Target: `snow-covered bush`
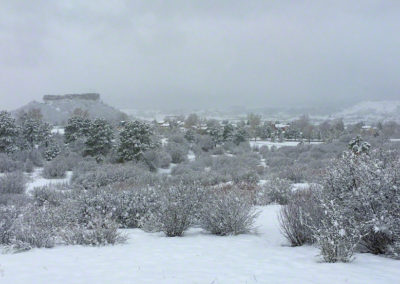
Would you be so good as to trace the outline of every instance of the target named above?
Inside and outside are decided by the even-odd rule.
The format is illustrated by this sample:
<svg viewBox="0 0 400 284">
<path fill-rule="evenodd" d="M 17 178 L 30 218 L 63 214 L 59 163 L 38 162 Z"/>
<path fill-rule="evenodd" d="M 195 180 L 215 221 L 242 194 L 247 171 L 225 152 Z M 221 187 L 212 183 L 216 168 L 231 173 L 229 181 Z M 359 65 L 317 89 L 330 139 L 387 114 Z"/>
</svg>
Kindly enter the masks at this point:
<svg viewBox="0 0 400 284">
<path fill-rule="evenodd" d="M 45 186 L 41 187 L 37 187 L 32 191 L 32 195 L 35 205 L 39 206 L 50 205 L 55 206 L 59 206 L 65 198 L 65 196 L 59 189 L 55 189 L 55 186 Z"/>
<path fill-rule="evenodd" d="M 22 173 L 20 172 L 14 172 L 10 173 L 6 173 L 4 176 L 0 177 L 0 194 L 21 194 L 25 192 L 25 186 L 26 182 L 24 177 Z"/>
<path fill-rule="evenodd" d="M 151 172 L 142 165 L 136 164 L 125 164 L 121 165 L 110 165 L 94 166 L 93 168 L 85 170 L 80 168 L 75 168 L 74 172 L 72 180 L 73 180 L 74 184 L 81 186 L 86 189 L 103 187 L 115 183 L 128 182 L 133 187 L 145 185 L 152 185 L 158 182 L 159 176 Z"/>
<path fill-rule="evenodd" d="M 65 163 L 65 159 L 62 157 L 58 157 L 45 164 L 44 168 L 43 169 L 43 176 L 46 178 L 64 178 L 66 174 L 67 168 L 67 164 Z"/>
<path fill-rule="evenodd" d="M 53 215 L 54 211 L 50 208 L 45 206 L 41 207 L 37 207 L 33 205 L 28 205 L 20 209 L 21 210 L 18 215 L 13 221 L 8 233 L 8 237 L 9 239 L 7 244 L 14 250 L 20 251 L 23 250 L 27 250 L 35 247 L 40 248 L 44 247 L 46 248 L 50 248 L 54 246 L 56 237 L 55 228 L 53 220 L 54 219 Z"/>
<path fill-rule="evenodd" d="M 320 224 L 320 218 L 322 211 L 319 205 L 319 200 L 317 199 L 315 191 L 320 190 L 313 186 L 311 189 L 299 190 L 293 193 L 290 197 L 288 204 L 281 208 L 279 216 L 279 220 L 282 233 L 290 243 L 293 246 L 300 246 L 306 243 L 314 243 L 313 233 L 311 227 L 319 228 Z"/>
<path fill-rule="evenodd" d="M 292 189 L 291 184 L 289 180 L 274 177 L 261 186 L 256 195 L 256 204 L 261 205 L 266 205 L 266 203 L 277 203 L 283 205 L 287 204 L 292 195 Z"/>
<path fill-rule="evenodd" d="M 352 261 L 354 252 L 361 239 L 362 228 L 363 224 L 358 223 L 352 216 L 343 212 L 343 208 L 336 203 L 338 199 L 324 199 L 321 203 L 322 212 L 321 221 L 318 225 L 319 226 L 311 227 L 315 241 L 320 249 L 320 254 L 325 262 L 348 262 Z"/>
<path fill-rule="evenodd" d="M 85 224 L 78 223 L 78 220 L 69 224 L 64 228 L 60 234 L 61 238 L 66 244 L 75 245 L 82 245 L 99 246 L 111 244 L 122 243 L 126 241 L 126 237 L 119 232 L 118 231 L 118 224 L 108 216 L 105 216 L 102 214 L 91 215 L 89 221 Z"/>
<path fill-rule="evenodd" d="M 161 151 L 157 154 L 159 154 L 159 167 L 162 168 L 168 168 L 170 165 L 172 161 L 172 159 L 171 155 L 164 151 Z"/>
<path fill-rule="evenodd" d="M 199 196 L 200 190 L 196 184 L 184 184 L 171 185 L 165 185 L 159 189 L 159 194 L 157 198 L 157 204 L 152 211 L 143 218 L 142 224 L 145 229 L 151 231 L 162 231 L 169 237 L 181 236 L 193 223 L 196 210 L 198 210 L 200 198 Z"/>
<path fill-rule="evenodd" d="M 181 163 L 187 160 L 188 149 L 184 145 L 173 142 L 169 142 L 166 147 L 166 151 L 170 154 L 172 160 L 170 161 L 173 163 L 177 163 L 175 164 Z"/>
<path fill-rule="evenodd" d="M 253 228 L 255 220 L 258 214 L 252 205 L 251 199 L 249 193 L 235 188 L 229 188 L 228 190 L 220 189 L 212 189 L 207 192 L 207 196 L 200 214 L 200 224 L 202 228 L 216 235 L 236 235 L 250 232 Z"/>
<path fill-rule="evenodd" d="M 64 162 L 66 166 L 67 170 L 71 171 L 76 167 L 82 163 L 83 163 L 84 160 L 83 160 L 82 156 L 81 156 L 74 152 L 71 152 L 63 156 Z"/>
<path fill-rule="evenodd" d="M 20 207 L 16 206 L 0 206 L 0 245 L 8 245 L 11 243 L 13 236 L 12 227 L 14 222 L 18 217 L 20 215 L 21 211 Z"/>
<path fill-rule="evenodd" d="M 0 173 L 11 172 L 13 172 L 18 170 L 22 170 L 23 166 L 24 165 L 20 162 L 14 160 L 6 154 L 2 153 L 0 153 Z"/>
<path fill-rule="evenodd" d="M 32 149 L 28 150 L 24 150 L 15 152 L 12 154 L 12 159 L 16 161 L 24 163 L 28 161 L 28 160 L 32 162 L 36 167 L 42 167 L 43 165 L 43 160 L 42 153 L 37 149 Z"/>
<path fill-rule="evenodd" d="M 24 165 L 24 171 L 28 173 L 32 173 L 34 169 L 34 165 L 32 161 L 31 160 L 27 160 Z"/>
<path fill-rule="evenodd" d="M 160 150 L 148 150 L 150 151 L 146 151 L 143 155 L 143 157 L 146 163 L 151 169 L 164 168 L 168 168 L 172 160 L 171 155 L 168 153 L 164 151 Z"/>
<path fill-rule="evenodd" d="M 361 245 L 370 252 L 392 254 L 392 249 L 398 238 L 400 211 L 399 159 L 399 153 L 391 151 L 382 153 L 375 150 L 371 152 L 359 151 L 353 151 L 353 146 L 351 151 L 345 153 L 338 159 L 334 160 L 327 170 L 323 180 L 323 189 L 319 197 L 321 208 L 323 212 L 320 226 L 313 228 L 313 233 L 321 249 L 321 253 L 326 261 L 349 261 L 355 247 Z"/>
</svg>

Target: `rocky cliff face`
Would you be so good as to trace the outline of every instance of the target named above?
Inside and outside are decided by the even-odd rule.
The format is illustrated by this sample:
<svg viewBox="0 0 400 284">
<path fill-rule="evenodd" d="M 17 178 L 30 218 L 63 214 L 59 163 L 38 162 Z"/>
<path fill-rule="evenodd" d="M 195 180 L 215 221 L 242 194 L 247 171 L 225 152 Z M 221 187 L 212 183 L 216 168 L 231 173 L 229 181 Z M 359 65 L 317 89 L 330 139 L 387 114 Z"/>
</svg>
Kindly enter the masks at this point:
<svg viewBox="0 0 400 284">
<path fill-rule="evenodd" d="M 49 95 L 44 96 L 42 102 L 33 101 L 13 112 L 14 116 L 23 111 L 27 112 L 31 109 L 39 109 L 43 115 L 43 119 L 48 122 L 55 125 L 65 125 L 68 120 L 76 109 L 87 111 L 91 119 L 99 118 L 103 118 L 111 122 L 115 123 L 126 119 L 126 114 L 102 102 L 99 94 L 93 93 L 86 93 L 84 94 Z"/>
<path fill-rule="evenodd" d="M 55 95 L 46 95 L 42 98 L 45 103 L 48 102 L 64 100 L 83 100 L 96 101 L 100 101 L 100 94 L 96 93 L 85 93 L 83 94 L 75 94 Z"/>
</svg>

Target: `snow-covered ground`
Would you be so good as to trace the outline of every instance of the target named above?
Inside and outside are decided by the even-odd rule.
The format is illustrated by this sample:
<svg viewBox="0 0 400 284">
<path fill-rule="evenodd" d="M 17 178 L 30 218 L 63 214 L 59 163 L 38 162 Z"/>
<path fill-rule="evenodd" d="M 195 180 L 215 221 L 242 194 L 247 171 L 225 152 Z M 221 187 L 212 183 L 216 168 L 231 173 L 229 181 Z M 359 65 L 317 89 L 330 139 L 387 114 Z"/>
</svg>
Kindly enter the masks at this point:
<svg viewBox="0 0 400 284">
<path fill-rule="evenodd" d="M 56 126 L 52 128 L 51 133 L 55 134 L 59 133 L 58 134 L 64 135 L 65 130 L 64 127 L 60 127 Z"/>
<path fill-rule="evenodd" d="M 296 146 L 301 142 L 296 141 L 292 141 L 276 142 L 261 140 L 253 141 L 250 141 L 250 145 L 252 148 L 258 146 L 256 147 L 267 146 L 270 148 L 274 145 L 277 149 L 278 148 L 286 146 Z M 321 144 L 323 142 L 312 142 L 308 144 Z M 309 143 L 308 142 L 304 142 L 307 144 Z"/>
<path fill-rule="evenodd" d="M 124 230 L 129 238 L 126 244 L 104 247 L 62 246 L 51 249 L 34 249 L 24 253 L 0 255 L 0 283 L 97 283 L 244 283 L 358 283 L 362 284 L 373 283 L 399 283 L 400 275 L 400 261 L 367 254 L 357 254 L 354 262 L 330 264 L 319 262 L 317 248 L 307 246 L 295 248 L 285 246 L 286 242 L 279 232 L 277 217 L 279 206 L 275 205 L 261 208 L 262 211 L 257 221 L 258 230 L 256 234 L 225 237 L 214 236 L 197 229 L 191 229 L 183 237 L 169 238 L 160 233 L 146 233 L 139 229 Z"/>
<path fill-rule="evenodd" d="M 72 171 L 68 171 L 65 178 L 59 179 L 47 179 L 42 176 L 42 174 L 43 168 L 35 168 L 33 172 L 29 174 L 26 174 L 28 179 L 28 181 L 26 185 L 26 191 L 27 193 L 31 192 L 34 188 L 39 187 L 45 186 L 53 184 L 60 184 L 69 183 L 71 179 L 72 175 Z"/>
</svg>

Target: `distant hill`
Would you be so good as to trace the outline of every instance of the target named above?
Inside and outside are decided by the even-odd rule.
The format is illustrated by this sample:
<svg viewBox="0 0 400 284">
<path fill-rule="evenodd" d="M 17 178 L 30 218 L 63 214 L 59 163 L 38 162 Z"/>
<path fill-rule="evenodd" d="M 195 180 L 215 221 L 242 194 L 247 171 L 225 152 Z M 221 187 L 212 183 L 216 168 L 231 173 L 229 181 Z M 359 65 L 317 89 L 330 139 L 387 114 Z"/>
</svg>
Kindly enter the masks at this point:
<svg viewBox="0 0 400 284">
<path fill-rule="evenodd" d="M 372 123 L 380 121 L 384 122 L 387 121 L 395 121 L 400 123 L 400 101 L 364 101 L 366 102 L 361 102 L 351 107 L 345 109 L 331 116 L 334 118 L 343 118 L 345 123 L 353 123 L 362 121 L 366 123 Z"/>
<path fill-rule="evenodd" d="M 43 115 L 43 119 L 48 122 L 55 125 L 64 125 L 76 109 L 80 109 L 88 112 L 90 118 L 103 118 L 111 122 L 117 122 L 126 119 L 126 114 L 117 109 L 110 106 L 102 102 L 99 94 L 93 93 L 86 93 L 84 94 L 49 95 L 45 95 L 42 102 L 33 101 L 22 107 L 12 112 L 15 116 L 24 111 L 26 112 L 32 109 L 39 109 Z"/>
</svg>

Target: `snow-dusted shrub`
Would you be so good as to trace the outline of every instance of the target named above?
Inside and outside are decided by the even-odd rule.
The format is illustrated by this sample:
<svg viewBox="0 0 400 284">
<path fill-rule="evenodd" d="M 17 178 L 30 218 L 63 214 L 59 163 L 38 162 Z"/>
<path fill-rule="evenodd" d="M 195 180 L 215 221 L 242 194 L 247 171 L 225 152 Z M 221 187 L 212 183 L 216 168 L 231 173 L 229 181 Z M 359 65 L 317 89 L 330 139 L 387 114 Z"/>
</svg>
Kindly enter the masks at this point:
<svg viewBox="0 0 400 284">
<path fill-rule="evenodd" d="M 240 155 L 242 154 L 251 152 L 251 148 L 249 142 L 247 141 L 243 142 L 242 142 L 235 147 L 231 149 L 232 153 L 232 154 L 236 155 Z"/>
<path fill-rule="evenodd" d="M 299 190 L 292 194 L 287 205 L 283 206 L 280 211 L 279 217 L 279 221 L 282 233 L 290 243 L 293 246 L 300 246 L 306 243 L 314 243 L 313 233 L 311 227 L 318 228 L 322 211 L 319 205 L 319 201 L 316 197 L 314 191 L 320 189 L 312 188 L 311 189 Z"/>
<path fill-rule="evenodd" d="M 67 170 L 71 171 L 76 167 L 82 163 L 83 163 L 84 159 L 78 154 L 74 152 L 70 152 L 63 157 Z"/>
<path fill-rule="evenodd" d="M 310 227 L 313 233 L 313 237 L 316 241 L 317 244 L 320 249 L 320 254 L 324 261 L 329 263 L 336 262 L 348 262 L 352 261 L 354 252 L 361 239 L 361 228 L 362 224 L 360 224 L 353 218 L 344 213 L 342 207 L 335 202 L 338 200 L 323 200 L 321 204 L 322 205 L 323 213 L 321 217 L 321 222 L 315 227 Z"/>
<path fill-rule="evenodd" d="M 160 151 L 159 154 L 159 167 L 162 168 L 168 168 L 170 165 L 172 161 L 171 155 L 168 153 L 164 151 Z"/>
<path fill-rule="evenodd" d="M 202 136 L 198 136 L 196 140 L 196 144 L 202 149 L 200 150 L 207 152 L 213 149 L 215 145 L 215 144 L 211 136 L 207 135 L 200 135 Z"/>
<path fill-rule="evenodd" d="M 373 253 L 385 253 L 390 254 L 399 232 L 400 207 L 399 202 L 400 198 L 399 173 L 399 154 L 395 152 L 388 152 L 384 160 L 380 151 L 364 152 L 357 151 L 346 152 L 338 159 L 334 160 L 327 170 L 323 180 L 324 189 L 320 194 L 321 206 L 324 213 L 321 220 L 321 226 L 313 229 L 314 235 L 321 249 L 321 253 L 326 261 L 348 261 L 353 251 L 355 246 L 363 245 L 369 251 Z"/>
<path fill-rule="evenodd" d="M 0 153 L 0 173 L 11 172 L 19 170 L 22 170 L 23 166 L 23 165 L 21 162 L 15 161 L 5 153 Z"/>
<path fill-rule="evenodd" d="M 43 176 L 46 178 L 64 178 L 66 174 L 67 168 L 67 164 L 65 163 L 65 159 L 62 157 L 58 157 L 45 164 L 44 168 L 43 169 Z"/>
<path fill-rule="evenodd" d="M 184 184 L 171 185 L 166 185 L 158 189 L 159 190 L 159 194 L 157 198 L 157 204 L 154 208 L 148 215 L 144 217 L 142 222 L 144 228 L 150 231 L 162 231 L 169 237 L 181 236 L 194 222 L 194 216 L 199 207 L 199 196 L 200 190 L 196 184 Z"/>
<path fill-rule="evenodd" d="M 252 202 L 249 193 L 235 188 L 229 188 L 228 190 L 220 189 L 212 189 L 207 192 L 207 197 L 200 214 L 200 223 L 202 228 L 216 235 L 236 235 L 250 232 L 253 228 L 255 220 L 258 214 L 252 205 Z"/>
<path fill-rule="evenodd" d="M 264 158 L 266 158 L 268 155 L 270 151 L 268 146 L 264 145 L 260 147 L 259 150 L 260 155 Z"/>
<path fill-rule="evenodd" d="M 143 172 L 143 170 L 133 165 L 110 165 L 96 166 L 92 165 L 92 167 L 86 171 L 82 172 L 80 168 L 74 169 L 73 179 L 72 179 L 75 184 L 83 186 L 85 189 L 103 187 L 114 183 L 127 181 L 129 179 Z"/>
<path fill-rule="evenodd" d="M 80 245 L 101 246 L 111 244 L 122 243 L 126 241 L 126 237 L 119 232 L 118 231 L 118 224 L 109 216 L 105 216 L 102 214 L 99 214 L 90 216 L 90 220 L 86 224 L 82 224 L 78 222 L 72 222 L 65 227 L 61 232 L 60 235 L 62 239 L 66 244 L 75 245 Z"/>
<path fill-rule="evenodd" d="M 21 194 L 25 192 L 25 186 L 26 182 L 24 177 L 22 173 L 20 172 L 14 172 L 10 173 L 6 173 L 4 176 L 0 177 L 0 194 Z"/>
<path fill-rule="evenodd" d="M 57 208 L 58 216 L 63 216 L 63 218 L 57 220 L 58 224 L 58 234 L 66 244 L 95 245 L 103 245 L 112 244 L 124 241 L 124 238 L 118 230 L 119 225 L 116 221 L 113 212 L 115 208 L 115 199 L 110 201 L 111 193 L 98 189 L 89 191 L 81 190 L 74 190 Z"/>
<path fill-rule="evenodd" d="M 215 155 L 223 155 L 224 153 L 224 148 L 220 146 L 217 146 L 216 148 L 212 150 L 212 154 Z"/>
<path fill-rule="evenodd" d="M 39 206 L 50 205 L 55 206 L 59 206 L 62 202 L 65 197 L 63 193 L 59 190 L 55 189 L 54 186 L 44 186 L 42 187 L 37 187 L 32 191 L 32 195 L 35 205 Z"/>
<path fill-rule="evenodd" d="M 3 245 L 8 245 L 10 244 L 13 237 L 12 227 L 14 222 L 18 217 L 20 215 L 21 211 L 20 207 L 16 206 L 0 206 L 0 244 Z"/>
<path fill-rule="evenodd" d="M 29 160 L 35 165 L 33 166 L 39 167 L 43 166 L 43 160 L 42 153 L 37 149 L 29 149 L 31 150 L 26 150 L 18 151 L 13 153 L 12 158 L 16 161 L 18 161 L 24 163 Z"/>
<path fill-rule="evenodd" d="M 175 164 L 181 163 L 187 160 L 188 149 L 184 145 L 173 142 L 169 142 L 166 147 L 166 151 L 170 154 L 172 161 L 172 163 L 177 163 Z"/>
<path fill-rule="evenodd" d="M 27 160 L 24 165 L 24 171 L 28 173 L 32 173 L 34 169 L 34 165 L 32 161 L 31 160 Z"/>
<path fill-rule="evenodd" d="M 21 207 L 26 205 L 27 204 L 32 202 L 31 197 L 25 194 L 0 194 L 0 207 L 1 205 L 6 206 L 12 206 Z"/>
<path fill-rule="evenodd" d="M 292 191 L 291 184 L 289 180 L 274 177 L 266 182 L 265 184 L 261 186 L 260 190 L 257 192 L 256 197 L 258 201 L 255 202 L 259 205 L 266 205 L 265 202 L 273 203 L 277 203 L 283 205 L 287 204 L 292 195 Z"/>
<path fill-rule="evenodd" d="M 284 167 L 280 170 L 279 176 L 283 179 L 287 179 L 293 182 L 294 183 L 299 183 L 305 181 L 306 177 L 305 172 L 306 168 L 297 164 L 292 164 Z"/>
<path fill-rule="evenodd" d="M 22 208 L 18 216 L 14 219 L 9 231 L 9 241 L 8 245 L 14 250 L 20 251 L 21 250 L 27 250 L 35 247 L 40 248 L 44 247 L 46 248 L 50 248 L 54 246 L 56 237 L 54 222 L 54 211 L 49 207 L 44 206 L 42 207 L 38 207 L 31 205 L 29 205 Z"/>
<path fill-rule="evenodd" d="M 144 153 L 143 156 L 144 159 L 151 169 L 162 168 L 168 168 L 172 160 L 171 155 L 165 151 L 159 150 L 149 150 Z"/>
</svg>

